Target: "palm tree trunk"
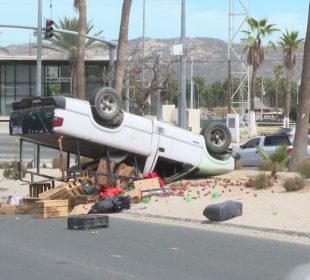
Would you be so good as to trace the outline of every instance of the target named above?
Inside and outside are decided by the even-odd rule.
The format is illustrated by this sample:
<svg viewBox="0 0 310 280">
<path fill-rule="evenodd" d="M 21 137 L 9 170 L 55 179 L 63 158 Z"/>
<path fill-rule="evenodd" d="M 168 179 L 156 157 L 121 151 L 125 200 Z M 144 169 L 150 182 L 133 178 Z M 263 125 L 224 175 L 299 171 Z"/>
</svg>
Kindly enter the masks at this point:
<svg viewBox="0 0 310 280">
<path fill-rule="evenodd" d="M 122 95 L 123 79 L 125 67 L 125 63 L 127 48 L 128 39 L 129 19 L 132 0 L 123 0 L 122 12 L 119 36 L 117 54 L 117 59 L 115 67 L 115 83 L 114 87 L 117 93 L 121 95 Z"/>
<path fill-rule="evenodd" d="M 279 80 L 277 77 L 276 84 L 276 88 L 275 99 L 276 113 L 276 118 L 278 118 L 278 101 L 279 87 Z"/>
<path fill-rule="evenodd" d="M 256 85 L 257 67 L 258 66 L 253 66 L 252 71 L 251 79 L 250 92 L 250 105 L 249 124 L 249 136 L 251 137 L 256 136 L 257 132 L 256 127 L 255 106 L 256 87 Z"/>
<path fill-rule="evenodd" d="M 78 8 L 79 8 L 79 26 L 78 45 L 78 49 L 77 70 L 77 80 L 76 78 L 77 84 L 77 97 L 81 99 L 86 99 L 85 82 L 85 46 L 86 30 L 87 26 L 86 7 L 86 0 L 80 0 Z"/>
<path fill-rule="evenodd" d="M 76 90 L 77 86 L 77 82 L 76 80 L 77 76 L 76 71 L 77 73 L 76 68 L 76 62 L 72 62 L 71 65 L 72 69 L 71 67 L 71 92 L 72 96 L 77 97 Z"/>
<path fill-rule="evenodd" d="M 285 101 L 284 116 L 283 123 L 283 127 L 289 127 L 289 120 L 291 101 L 291 95 L 292 79 L 293 73 L 292 69 L 288 69 L 287 72 L 286 89 Z"/>
<path fill-rule="evenodd" d="M 304 57 L 303 62 L 302 73 L 300 97 L 298 107 L 295 138 L 294 140 L 292 157 L 289 164 L 289 171 L 297 171 L 299 163 L 303 160 L 307 158 L 307 147 L 308 137 L 307 139 L 309 121 L 310 101 L 310 85 L 308 81 L 310 80 L 310 5 L 309 3 L 308 19 L 307 30 L 304 49 Z"/>
</svg>

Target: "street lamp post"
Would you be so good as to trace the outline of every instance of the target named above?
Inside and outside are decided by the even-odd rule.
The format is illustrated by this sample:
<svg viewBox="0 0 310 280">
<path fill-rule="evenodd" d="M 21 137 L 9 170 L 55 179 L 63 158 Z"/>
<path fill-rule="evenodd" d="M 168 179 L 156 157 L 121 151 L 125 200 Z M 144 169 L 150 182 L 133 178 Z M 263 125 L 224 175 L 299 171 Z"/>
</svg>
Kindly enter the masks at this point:
<svg viewBox="0 0 310 280">
<path fill-rule="evenodd" d="M 38 0 L 38 16 L 37 35 L 37 55 L 36 74 L 36 96 L 41 96 L 41 84 L 42 76 L 41 78 L 42 64 L 42 19 L 42 0 Z"/>
<path fill-rule="evenodd" d="M 181 19 L 181 32 L 182 52 L 180 64 L 180 78 L 179 89 L 178 108 L 178 123 L 180 127 L 186 129 L 187 125 L 186 106 L 186 45 L 185 24 L 185 0 L 182 0 Z"/>
</svg>

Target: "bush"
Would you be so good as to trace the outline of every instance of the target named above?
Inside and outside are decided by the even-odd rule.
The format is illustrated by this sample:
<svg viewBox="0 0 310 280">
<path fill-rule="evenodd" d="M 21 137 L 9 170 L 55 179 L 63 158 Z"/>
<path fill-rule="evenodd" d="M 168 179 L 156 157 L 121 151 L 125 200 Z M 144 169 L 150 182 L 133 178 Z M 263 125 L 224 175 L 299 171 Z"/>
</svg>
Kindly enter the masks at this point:
<svg viewBox="0 0 310 280">
<path fill-rule="evenodd" d="M 310 161 L 309 159 L 305 159 L 307 160 L 304 160 L 300 163 L 298 167 L 298 171 L 301 175 L 302 177 L 308 179 L 306 178 L 310 178 Z"/>
<path fill-rule="evenodd" d="M 19 179 L 19 163 L 15 161 L 15 162 L 6 163 L 2 163 L 1 166 L 4 170 L 3 172 L 3 176 L 8 179 L 12 179 L 16 180 Z"/>
<path fill-rule="evenodd" d="M 304 188 L 305 187 L 305 183 L 304 178 L 297 176 L 299 177 L 290 178 L 286 179 L 283 183 L 283 186 L 287 192 L 297 191 Z"/>
<path fill-rule="evenodd" d="M 253 187 L 257 189 L 266 189 L 271 187 L 270 176 L 265 173 L 266 172 L 261 172 L 263 173 L 259 173 L 256 177 L 255 175 L 253 182 Z"/>
</svg>

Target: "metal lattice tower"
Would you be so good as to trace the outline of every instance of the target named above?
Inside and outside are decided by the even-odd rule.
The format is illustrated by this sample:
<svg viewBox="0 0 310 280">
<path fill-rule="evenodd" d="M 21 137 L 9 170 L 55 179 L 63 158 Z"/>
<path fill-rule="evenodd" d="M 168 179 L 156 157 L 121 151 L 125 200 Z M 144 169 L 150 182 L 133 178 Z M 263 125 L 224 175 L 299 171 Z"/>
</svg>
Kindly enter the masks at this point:
<svg viewBox="0 0 310 280">
<path fill-rule="evenodd" d="M 235 89 L 231 84 L 231 110 L 235 113 L 240 114 L 240 125 L 245 126 L 247 121 L 247 116 L 245 115 L 249 112 L 250 104 L 250 89 L 249 68 L 246 64 L 246 59 L 243 55 L 243 51 L 244 47 L 241 43 L 240 39 L 244 36 L 241 36 L 241 31 L 245 24 L 249 16 L 248 10 L 243 2 L 247 0 L 229 0 L 229 30 L 228 53 L 228 64 L 229 74 L 232 81 L 239 80 L 238 85 Z M 235 42 L 238 38 L 239 42 Z"/>
</svg>

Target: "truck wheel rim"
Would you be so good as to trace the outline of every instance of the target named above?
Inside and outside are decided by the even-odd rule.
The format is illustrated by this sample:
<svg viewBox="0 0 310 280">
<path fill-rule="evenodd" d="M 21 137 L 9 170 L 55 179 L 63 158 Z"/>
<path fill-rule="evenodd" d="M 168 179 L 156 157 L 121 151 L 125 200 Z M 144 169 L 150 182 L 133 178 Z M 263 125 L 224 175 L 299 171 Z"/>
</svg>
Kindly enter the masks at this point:
<svg viewBox="0 0 310 280">
<path fill-rule="evenodd" d="M 112 113 L 116 111 L 117 105 L 114 97 L 110 95 L 106 95 L 102 97 L 100 101 L 100 106 L 103 112 L 108 113 Z"/>
<path fill-rule="evenodd" d="M 211 131 L 211 140 L 214 145 L 219 146 L 223 146 L 225 142 L 226 136 L 225 132 L 221 129 L 215 129 Z"/>
</svg>

